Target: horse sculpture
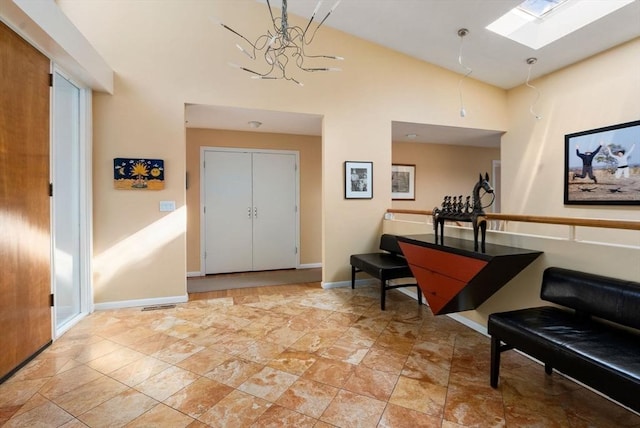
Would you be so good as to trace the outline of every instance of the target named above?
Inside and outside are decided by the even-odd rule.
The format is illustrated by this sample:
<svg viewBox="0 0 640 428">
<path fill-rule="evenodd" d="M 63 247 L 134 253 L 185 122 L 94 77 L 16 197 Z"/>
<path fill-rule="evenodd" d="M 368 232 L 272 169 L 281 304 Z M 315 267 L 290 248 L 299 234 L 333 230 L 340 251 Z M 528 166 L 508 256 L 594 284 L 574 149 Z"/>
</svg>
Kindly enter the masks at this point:
<svg viewBox="0 0 640 428">
<path fill-rule="evenodd" d="M 495 194 L 489 182 L 489 176 L 486 172 L 484 179 L 480 173 L 479 178 L 473 189 L 473 199 L 471 204 L 468 195 L 463 203 L 462 196 L 458 197 L 445 196 L 441 208 L 435 207 L 432 211 L 436 245 L 438 242 L 438 225 L 440 229 L 440 244 L 444 246 L 444 222 L 447 220 L 461 222 L 472 222 L 474 238 L 474 250 L 478 252 L 478 231 L 481 230 L 481 249 L 484 254 L 485 250 L 485 242 L 487 223 L 486 214 L 483 209 L 493 204 L 493 200 L 485 207 L 482 206 L 480 195 L 480 189 L 482 189 L 487 193 Z"/>
</svg>

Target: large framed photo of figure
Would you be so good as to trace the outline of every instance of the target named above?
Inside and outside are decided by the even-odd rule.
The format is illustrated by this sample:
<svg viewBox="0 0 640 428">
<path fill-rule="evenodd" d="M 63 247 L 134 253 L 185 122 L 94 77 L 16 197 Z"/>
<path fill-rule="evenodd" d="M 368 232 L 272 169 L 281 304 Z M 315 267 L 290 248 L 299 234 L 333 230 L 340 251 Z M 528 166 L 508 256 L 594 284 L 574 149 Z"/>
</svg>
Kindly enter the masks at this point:
<svg viewBox="0 0 640 428">
<path fill-rule="evenodd" d="M 636 147 L 640 142 L 640 120 L 589 130 L 565 135 L 565 165 L 564 188 L 564 203 L 570 205 L 640 205 L 640 147 Z"/>
</svg>

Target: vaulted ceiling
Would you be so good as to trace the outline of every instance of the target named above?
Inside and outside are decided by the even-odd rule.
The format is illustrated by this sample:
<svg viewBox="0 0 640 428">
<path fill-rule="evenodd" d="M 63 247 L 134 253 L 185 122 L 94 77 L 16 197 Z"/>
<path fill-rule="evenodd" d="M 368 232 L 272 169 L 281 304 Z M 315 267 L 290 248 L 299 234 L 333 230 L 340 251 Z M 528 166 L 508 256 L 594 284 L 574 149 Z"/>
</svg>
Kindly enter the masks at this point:
<svg viewBox="0 0 640 428">
<path fill-rule="evenodd" d="M 465 65 L 473 70 L 470 77 L 508 90 L 525 82 L 530 71 L 526 59 L 534 56 L 538 60 L 531 68 L 531 79 L 553 72 L 640 36 L 640 0 L 636 0 L 596 21 L 573 32 L 548 45 L 536 50 L 496 34 L 485 27 L 519 4 L 523 0 L 342 0 L 324 24 L 355 36 L 464 75 L 467 70 L 461 66 L 459 56 L 462 50 Z M 321 117 L 317 116 L 206 106 L 187 106 L 187 127 L 204 127 L 250 131 L 290 133 L 308 135 L 321 135 Z M 495 131 L 398 122 L 393 124 L 393 140 L 498 147 L 501 133 Z M 288 13 L 308 20 L 318 3 L 318 0 L 288 0 Z M 318 13 L 321 18 L 337 0 L 325 0 Z M 274 15 L 280 14 L 281 0 L 270 0 Z M 259 129 L 250 129 L 247 124 L 251 119 L 264 123 Z M 569 0 L 576 2 L 592 2 L 611 3 L 625 0 Z M 462 41 L 457 32 L 463 27 L 469 30 Z M 330 54 L 341 55 L 338 45 Z M 419 134 L 413 140 L 405 136 L 411 133 Z M 269 14 L 265 0 L 256 0 L 265 4 L 265 14 Z"/>
</svg>

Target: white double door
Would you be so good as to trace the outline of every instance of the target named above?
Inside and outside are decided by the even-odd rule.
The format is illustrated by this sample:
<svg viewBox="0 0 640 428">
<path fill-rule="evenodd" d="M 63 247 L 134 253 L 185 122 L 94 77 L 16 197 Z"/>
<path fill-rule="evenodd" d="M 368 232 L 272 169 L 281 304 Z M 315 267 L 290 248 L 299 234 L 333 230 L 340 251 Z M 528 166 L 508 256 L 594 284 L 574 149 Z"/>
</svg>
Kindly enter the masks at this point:
<svg viewBox="0 0 640 428">
<path fill-rule="evenodd" d="M 205 205 L 204 210 L 205 248 L 205 274 L 294 268 L 297 264 L 297 226 L 298 222 L 297 203 L 297 154 L 289 152 L 259 152 L 209 149 L 203 151 L 204 162 L 203 187 Z"/>
</svg>

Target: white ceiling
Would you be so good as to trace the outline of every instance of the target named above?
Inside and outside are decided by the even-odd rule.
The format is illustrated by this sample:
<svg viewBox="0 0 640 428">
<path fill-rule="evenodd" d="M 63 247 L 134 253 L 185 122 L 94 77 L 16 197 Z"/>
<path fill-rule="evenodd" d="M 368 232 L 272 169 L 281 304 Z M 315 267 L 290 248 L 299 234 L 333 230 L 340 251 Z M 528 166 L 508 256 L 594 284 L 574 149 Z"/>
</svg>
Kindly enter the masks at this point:
<svg viewBox="0 0 640 428">
<path fill-rule="evenodd" d="M 542 48 L 535 50 L 495 34 L 485 27 L 521 2 L 521 0 L 343 0 L 324 24 L 342 31 L 464 75 L 466 71 L 458 62 L 461 40 L 457 33 L 461 27 L 470 30 L 462 42 L 463 64 L 473 69 L 470 77 L 505 89 L 525 83 L 529 69 L 525 59 L 535 56 L 538 60 L 531 70 L 531 79 L 553 72 L 615 46 L 640 36 L 640 0 L 634 2 Z M 320 135 L 322 117 L 318 116 L 205 106 L 187 106 L 187 126 L 252 131 L 247 122 L 253 119 L 264 123 L 257 131 L 314 135 Z M 500 133 L 496 131 L 393 122 L 393 141 L 407 141 L 486 146 L 499 146 Z M 288 12 L 309 19 L 318 0 L 288 0 Z M 317 15 L 322 16 L 334 4 L 334 0 L 326 0 Z M 272 8 L 280 7 L 280 0 L 271 0 Z M 419 135 L 411 141 L 405 136 L 411 132 Z M 339 45 L 331 54 L 340 55 Z M 610 2 L 619 0 L 576 0 Z M 349 67 L 347 57 L 341 67 Z"/>
</svg>

